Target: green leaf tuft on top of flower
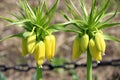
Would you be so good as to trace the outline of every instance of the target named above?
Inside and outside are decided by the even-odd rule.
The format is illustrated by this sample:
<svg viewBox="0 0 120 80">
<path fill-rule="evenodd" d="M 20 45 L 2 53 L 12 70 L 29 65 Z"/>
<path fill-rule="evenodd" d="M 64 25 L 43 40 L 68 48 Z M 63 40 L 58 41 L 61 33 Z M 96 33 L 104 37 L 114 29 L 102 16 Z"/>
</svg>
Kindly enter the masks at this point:
<svg viewBox="0 0 120 80">
<path fill-rule="evenodd" d="M 27 32 L 30 32 L 36 34 L 38 39 L 42 39 L 43 38 L 47 35 L 50 34 L 48 30 L 46 30 L 50 27 L 50 23 L 52 19 L 56 9 L 59 2 L 59 0 L 56 0 L 56 1 L 50 9 L 49 9 L 47 4 L 46 1 L 47 0 L 41 0 L 43 1 L 38 0 L 38 2 L 37 6 L 33 5 L 35 6 L 30 6 L 30 5 L 27 0 L 19 0 L 19 5 L 21 9 L 19 11 L 19 15 L 15 13 L 13 14 L 12 15 L 17 19 L 15 20 L 1 16 L 0 17 L 1 18 L 11 23 L 10 24 L 10 25 L 7 26 L 13 25 L 17 25 L 24 28 Z M 39 36 L 44 35 L 41 37 Z"/>
<path fill-rule="evenodd" d="M 71 17 L 70 17 L 65 14 L 63 14 L 66 19 L 70 22 L 73 23 L 74 27 L 78 28 L 75 30 L 79 30 L 83 33 L 85 33 L 85 32 L 89 33 L 106 28 L 108 28 L 116 25 L 120 25 L 120 22 L 109 22 L 116 16 L 114 15 L 118 14 L 117 9 L 116 10 L 114 13 L 107 12 L 107 10 L 109 6 L 110 0 L 106 0 L 108 1 L 101 0 L 101 2 L 100 6 L 97 6 L 97 0 L 92 0 L 92 6 L 90 10 L 91 11 L 87 11 L 86 4 L 85 6 L 84 0 L 78 0 L 78 1 L 80 5 L 81 13 L 79 10 L 72 1 L 73 0 L 65 0 L 67 7 L 70 13 Z"/>
</svg>

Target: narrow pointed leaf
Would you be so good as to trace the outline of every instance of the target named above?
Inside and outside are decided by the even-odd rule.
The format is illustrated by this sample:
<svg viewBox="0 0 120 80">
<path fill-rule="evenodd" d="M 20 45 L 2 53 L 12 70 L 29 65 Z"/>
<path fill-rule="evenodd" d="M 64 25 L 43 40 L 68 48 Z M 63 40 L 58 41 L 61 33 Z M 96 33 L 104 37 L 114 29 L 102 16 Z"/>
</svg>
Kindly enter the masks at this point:
<svg viewBox="0 0 120 80">
<path fill-rule="evenodd" d="M 103 19 L 103 16 L 107 8 L 109 3 L 110 3 L 110 0 L 107 0 L 107 1 L 103 6 L 101 10 L 100 10 L 98 14 L 96 14 L 95 19 L 97 18 L 96 22 L 98 22 L 102 17 Z"/>
<path fill-rule="evenodd" d="M 0 38 L 0 42 L 14 37 L 19 37 L 19 38 L 23 37 L 23 33 L 17 33 L 19 34 L 15 34 L 7 36 L 1 39 Z"/>
<path fill-rule="evenodd" d="M 6 21 L 10 22 L 14 22 L 15 20 L 8 18 L 1 16 L 0 17 L 0 18 Z"/>
<path fill-rule="evenodd" d="M 120 22 L 116 23 L 103 24 L 97 27 L 100 29 L 108 28 L 111 27 L 115 26 L 120 25 Z"/>
<path fill-rule="evenodd" d="M 84 0 L 78 0 L 81 6 L 82 11 L 84 15 L 84 17 L 86 20 L 88 15 L 87 12 L 86 7 L 84 3 Z"/>
<path fill-rule="evenodd" d="M 117 13 L 117 9 L 115 12 L 111 17 L 104 21 L 104 23 L 106 23 L 114 18 Z"/>
<path fill-rule="evenodd" d="M 59 0 L 57 0 L 50 10 L 48 11 L 50 12 L 46 13 L 48 16 L 48 20 L 45 25 L 46 26 L 48 26 L 53 17 L 54 14 L 56 9 L 59 2 Z"/>
<path fill-rule="evenodd" d="M 104 38 L 105 40 L 109 40 L 113 41 L 120 42 L 120 39 L 117 38 L 109 35 L 104 34 Z"/>
<path fill-rule="evenodd" d="M 24 19 L 24 20 L 12 22 L 12 23 L 6 26 L 16 25 L 20 25 L 26 22 L 30 22 L 30 20 L 28 19 Z"/>
</svg>

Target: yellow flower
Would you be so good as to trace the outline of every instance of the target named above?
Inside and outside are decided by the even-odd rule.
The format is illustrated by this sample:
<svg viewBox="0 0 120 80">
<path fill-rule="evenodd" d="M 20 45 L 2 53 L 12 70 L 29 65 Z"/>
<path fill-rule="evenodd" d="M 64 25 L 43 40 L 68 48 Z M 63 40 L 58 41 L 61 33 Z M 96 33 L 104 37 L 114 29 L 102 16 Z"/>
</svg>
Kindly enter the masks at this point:
<svg viewBox="0 0 120 80">
<path fill-rule="evenodd" d="M 92 57 L 97 61 L 101 61 L 102 59 L 101 51 L 98 50 L 96 46 L 95 41 L 92 39 L 90 39 L 89 44 L 89 50 Z"/>
<path fill-rule="evenodd" d="M 86 51 L 88 46 L 89 40 L 89 36 L 86 34 L 85 34 L 81 37 L 80 37 L 79 41 L 80 39 L 80 50 L 82 53 Z"/>
<path fill-rule="evenodd" d="M 45 46 L 45 55 L 48 60 L 52 59 L 54 57 L 56 44 L 56 40 L 54 35 L 49 35 L 47 36 L 46 36 L 44 40 Z"/>
<path fill-rule="evenodd" d="M 97 32 L 95 35 L 95 42 L 96 46 L 98 49 L 99 50 L 100 50 L 102 54 L 104 54 L 106 47 L 105 41 L 103 37 L 102 33 Z"/>
<path fill-rule="evenodd" d="M 30 35 L 29 37 L 28 35 L 27 42 L 28 53 L 33 53 L 36 42 L 36 35 Z"/>
<path fill-rule="evenodd" d="M 51 55 L 52 53 L 52 59 L 54 57 L 56 48 L 56 39 L 54 35 L 50 35 L 51 39 L 52 47 Z"/>
<path fill-rule="evenodd" d="M 44 63 L 45 55 L 45 45 L 43 41 L 41 41 L 35 45 L 35 49 L 33 53 L 35 59 L 38 65 L 42 65 Z"/>
<path fill-rule="evenodd" d="M 80 50 L 80 40 L 78 36 L 76 36 L 76 38 L 74 40 L 72 50 L 72 59 L 74 60 L 78 58 L 79 58 L 79 57 L 82 52 Z"/>
<path fill-rule="evenodd" d="M 77 57 L 78 59 L 80 55 L 87 50 L 88 45 L 89 41 L 89 36 L 86 34 L 85 34 L 81 37 L 77 36 L 74 41 L 73 44 L 72 57 L 73 60 L 77 59 Z"/>
</svg>

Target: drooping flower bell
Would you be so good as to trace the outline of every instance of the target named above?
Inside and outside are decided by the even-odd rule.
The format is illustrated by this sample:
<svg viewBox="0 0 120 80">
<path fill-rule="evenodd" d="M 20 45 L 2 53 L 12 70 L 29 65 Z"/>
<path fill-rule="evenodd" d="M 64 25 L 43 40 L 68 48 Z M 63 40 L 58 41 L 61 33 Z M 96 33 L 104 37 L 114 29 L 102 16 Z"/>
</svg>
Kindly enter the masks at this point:
<svg viewBox="0 0 120 80">
<path fill-rule="evenodd" d="M 105 54 L 106 44 L 104 39 L 102 33 L 98 32 L 95 34 L 95 43 L 98 50 L 103 54 Z"/>
<path fill-rule="evenodd" d="M 83 34 L 85 35 L 75 37 L 73 44 L 72 55 L 72 59 L 75 60 L 75 59 L 79 58 L 79 56 L 87 50 L 89 41 L 89 36 L 87 34 Z"/>
<path fill-rule="evenodd" d="M 89 50 L 92 57 L 97 61 L 101 61 L 102 59 L 101 51 L 99 50 L 98 49 L 94 39 L 90 39 L 89 44 Z"/>
<path fill-rule="evenodd" d="M 38 65 L 42 65 L 44 63 L 45 55 L 45 43 L 43 41 L 39 41 L 41 42 L 36 43 L 34 52 L 33 53 L 35 59 Z"/>
<path fill-rule="evenodd" d="M 50 35 L 46 36 L 44 40 L 45 46 L 45 55 L 48 60 L 50 60 L 54 57 L 55 53 L 56 41 L 56 39 L 54 35 Z"/>
<path fill-rule="evenodd" d="M 36 35 L 35 34 L 31 34 L 26 37 L 23 37 L 22 40 L 21 44 L 22 50 L 22 55 L 25 56 L 28 54 L 33 53 L 35 47 L 36 41 Z"/>
</svg>

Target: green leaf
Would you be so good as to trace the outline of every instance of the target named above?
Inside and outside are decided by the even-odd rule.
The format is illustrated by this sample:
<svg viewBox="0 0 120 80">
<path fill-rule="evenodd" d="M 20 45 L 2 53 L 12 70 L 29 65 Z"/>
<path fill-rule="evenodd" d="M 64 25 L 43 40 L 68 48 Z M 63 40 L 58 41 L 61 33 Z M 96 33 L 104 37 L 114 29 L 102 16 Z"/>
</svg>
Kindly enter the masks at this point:
<svg viewBox="0 0 120 80">
<path fill-rule="evenodd" d="M 66 14 L 62 12 L 62 14 L 66 20 L 70 21 L 72 19 L 66 15 Z"/>
<path fill-rule="evenodd" d="M 79 78 L 76 71 L 72 69 L 72 70 L 69 71 L 72 76 L 72 79 L 75 80 L 79 80 Z"/>
<path fill-rule="evenodd" d="M 0 72 L 0 80 L 7 80 L 5 76 Z"/>
<path fill-rule="evenodd" d="M 84 27 L 82 27 L 84 23 L 84 26 L 86 24 L 83 20 L 77 19 L 79 20 L 73 20 L 65 14 L 63 12 L 63 16 L 71 23 L 68 24 L 71 24 L 75 26 L 76 28 L 81 29 L 79 28 L 84 29 Z"/>
<path fill-rule="evenodd" d="M 70 0 L 70 4 L 67 0 L 65 0 L 65 2 L 69 11 L 70 11 L 71 15 L 73 19 L 81 19 L 82 18 L 80 13 L 79 12 L 76 7 L 71 0 Z"/>
<path fill-rule="evenodd" d="M 1 16 L 0 17 L 0 18 L 6 21 L 10 22 L 14 22 L 15 20 L 8 18 Z"/>
<path fill-rule="evenodd" d="M 47 30 L 51 32 L 57 32 L 61 30 L 65 30 L 65 25 L 68 25 L 66 24 L 57 24 L 50 26 Z"/>
<path fill-rule="evenodd" d="M 109 40 L 113 41 L 120 42 L 120 39 L 117 38 L 109 35 L 103 34 L 105 35 L 103 35 L 105 40 Z"/>
<path fill-rule="evenodd" d="M 14 37 L 19 37 L 19 38 L 23 37 L 23 33 L 17 33 L 19 34 L 15 34 L 7 36 L 1 39 L 0 38 L 0 42 Z"/>
<path fill-rule="evenodd" d="M 118 25 L 120 25 L 120 22 L 116 23 L 112 23 L 106 24 L 102 24 L 99 26 L 100 25 L 96 26 L 100 29 L 102 29 L 112 27 Z"/>
<path fill-rule="evenodd" d="M 112 16 L 103 22 L 106 23 L 114 18 L 117 13 L 117 9 Z"/>
<path fill-rule="evenodd" d="M 13 14 L 12 12 L 11 15 L 15 17 L 15 18 L 19 20 L 24 19 L 20 16 L 17 15 L 19 14 Z"/>
<path fill-rule="evenodd" d="M 83 16 L 85 19 L 86 20 L 87 20 L 88 12 L 87 14 L 86 6 L 84 2 L 84 0 L 78 0 L 81 6 L 82 12 L 83 12 Z"/>
<path fill-rule="evenodd" d="M 108 1 L 106 3 L 101 6 L 103 6 L 102 9 L 98 12 L 97 13 L 94 19 L 96 22 L 97 23 L 102 17 L 103 19 L 103 16 L 110 2 L 110 0 L 106 0 Z"/>
<path fill-rule="evenodd" d="M 32 80 L 38 80 L 36 79 L 37 75 L 37 72 L 35 72 L 32 76 Z"/>
<path fill-rule="evenodd" d="M 36 17 L 37 21 L 36 19 L 37 23 L 37 24 L 41 24 L 40 21 L 41 23 L 40 19 L 41 20 L 43 13 L 44 7 L 46 3 L 45 4 L 45 0 L 42 1 L 42 4 L 40 4 L 40 0 L 38 0 L 38 5 L 39 5 L 37 10 L 36 8 Z M 41 6 L 40 7 L 40 5 L 41 5 Z"/>
<path fill-rule="evenodd" d="M 55 3 L 52 7 L 46 14 L 48 18 L 48 19 L 44 25 L 42 26 L 48 26 L 52 19 L 56 9 L 59 2 L 59 0 L 55 0 L 57 1 Z"/>
<path fill-rule="evenodd" d="M 30 22 L 30 20 L 28 19 L 22 19 L 24 20 L 15 21 L 8 25 L 6 26 L 16 25 L 20 25 L 26 22 Z"/>
<path fill-rule="evenodd" d="M 64 27 L 70 23 L 68 22 L 69 23 L 57 24 L 56 24 L 52 26 L 49 28 L 47 29 L 51 32 L 57 32 L 63 30 L 61 31 L 70 32 L 75 32 L 81 34 L 82 32 L 78 30 L 68 28 Z"/>
<path fill-rule="evenodd" d="M 24 2 L 30 13 L 33 19 L 37 18 L 36 17 L 36 16 L 33 10 L 26 0 L 24 0 Z"/>
<path fill-rule="evenodd" d="M 29 6 L 26 0 L 23 0 L 25 1 L 21 3 L 24 5 L 24 6 L 23 10 L 24 8 L 26 15 L 29 19 L 34 19 L 33 12 L 32 10 L 31 12 L 31 8 L 29 11 L 29 7 L 27 6 Z"/>
<path fill-rule="evenodd" d="M 72 1 L 70 0 L 70 2 L 73 8 L 73 11 L 77 12 L 76 13 L 76 17 L 73 15 L 75 18 L 79 18 L 80 19 L 81 18 L 81 14 L 80 13 Z"/>
<path fill-rule="evenodd" d="M 114 12 L 110 12 L 105 14 L 104 13 L 104 17 L 108 17 L 114 15 L 116 13 Z M 120 12 L 117 12 L 116 15 L 119 15 L 120 13 Z"/>
<path fill-rule="evenodd" d="M 19 11 L 19 13 L 22 15 L 20 16 L 24 18 L 22 19 L 26 19 L 26 17 L 25 13 L 23 13 L 23 11 Z"/>
<path fill-rule="evenodd" d="M 96 0 L 92 0 L 92 6 L 89 17 L 88 24 L 90 24 L 90 26 L 93 22 L 93 17 L 95 9 Z"/>
</svg>

